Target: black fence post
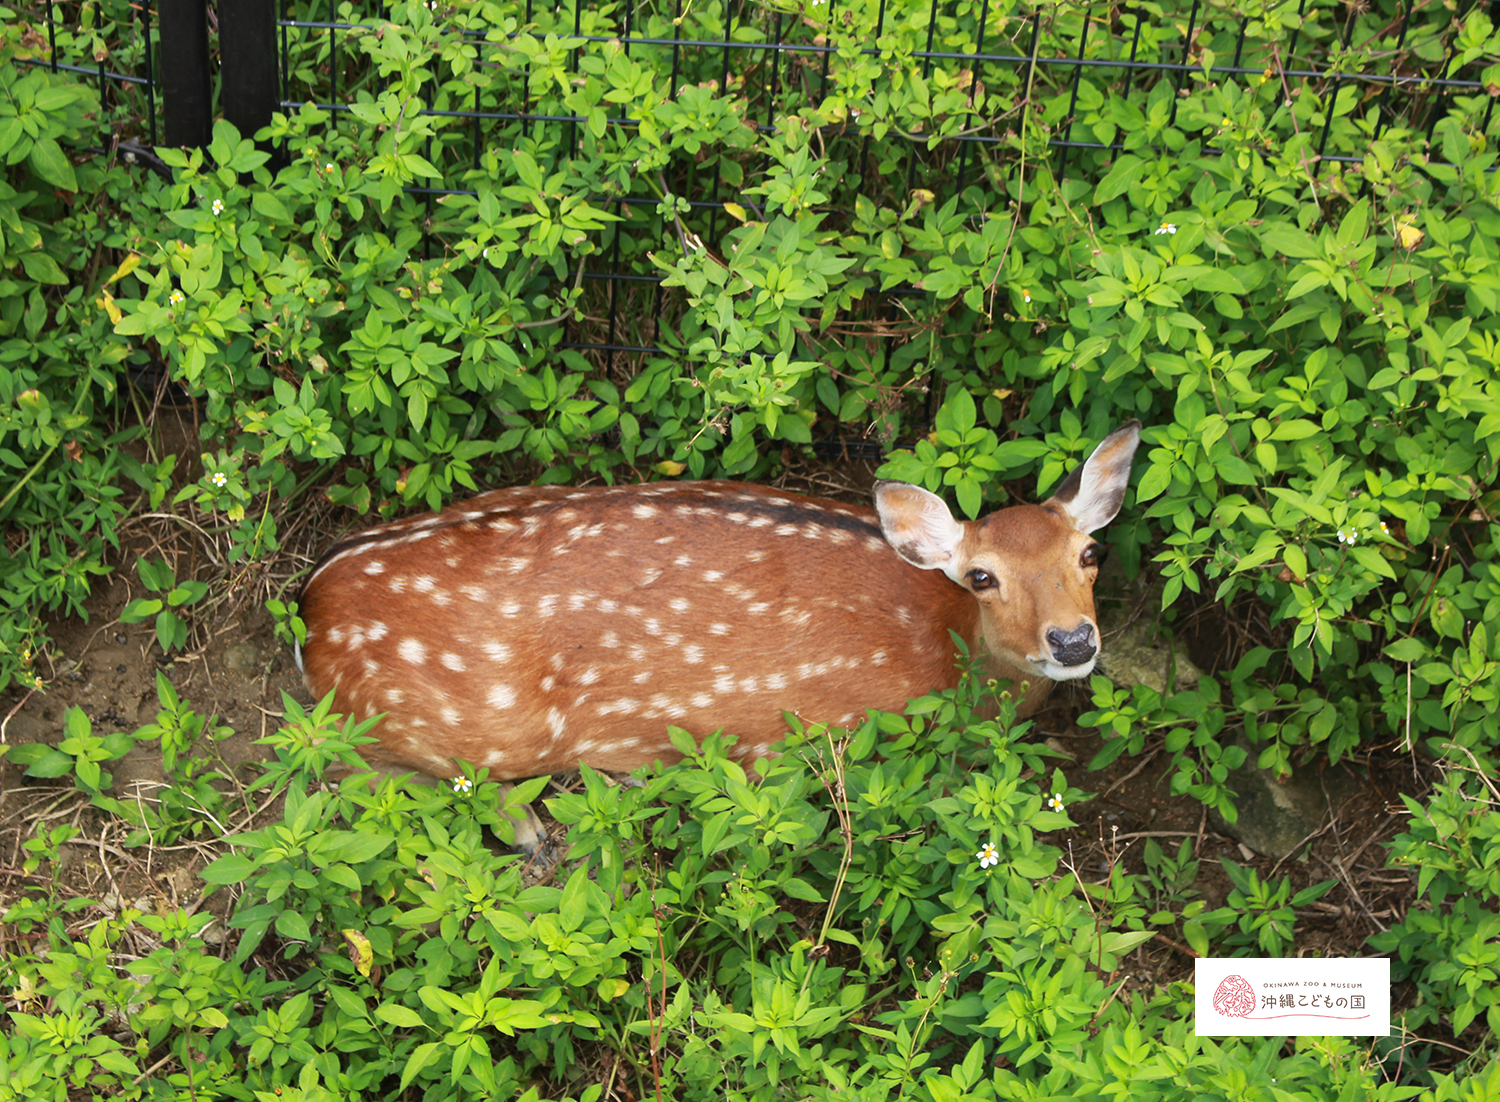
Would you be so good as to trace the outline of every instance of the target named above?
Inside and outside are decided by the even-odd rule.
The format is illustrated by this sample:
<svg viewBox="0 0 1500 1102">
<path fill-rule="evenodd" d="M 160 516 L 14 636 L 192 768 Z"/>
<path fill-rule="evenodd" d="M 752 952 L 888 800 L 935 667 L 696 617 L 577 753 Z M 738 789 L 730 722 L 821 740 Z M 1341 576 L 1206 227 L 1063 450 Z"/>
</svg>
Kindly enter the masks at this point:
<svg viewBox="0 0 1500 1102">
<path fill-rule="evenodd" d="M 164 137 L 166 146 L 206 146 L 211 134 L 212 105 L 207 34 L 206 0 L 158 0 L 162 95 L 165 120 Z"/>
<path fill-rule="evenodd" d="M 220 34 L 221 104 L 225 118 L 236 127 L 243 138 L 253 137 L 256 131 L 269 124 L 278 104 L 278 64 L 276 34 L 275 0 L 219 0 L 217 8 Z"/>
</svg>

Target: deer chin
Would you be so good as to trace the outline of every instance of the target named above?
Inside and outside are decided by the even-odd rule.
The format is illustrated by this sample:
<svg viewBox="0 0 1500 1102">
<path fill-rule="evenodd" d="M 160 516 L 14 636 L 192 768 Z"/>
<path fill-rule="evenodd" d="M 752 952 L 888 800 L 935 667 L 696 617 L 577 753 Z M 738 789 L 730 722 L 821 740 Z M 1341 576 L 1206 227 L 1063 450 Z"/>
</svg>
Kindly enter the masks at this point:
<svg viewBox="0 0 1500 1102">
<path fill-rule="evenodd" d="M 1028 657 L 1027 663 L 1038 675 L 1053 681 L 1077 680 L 1090 676 L 1096 668 L 1098 660 L 1097 656 L 1081 664 L 1074 666 L 1065 666 L 1049 659 Z"/>
</svg>

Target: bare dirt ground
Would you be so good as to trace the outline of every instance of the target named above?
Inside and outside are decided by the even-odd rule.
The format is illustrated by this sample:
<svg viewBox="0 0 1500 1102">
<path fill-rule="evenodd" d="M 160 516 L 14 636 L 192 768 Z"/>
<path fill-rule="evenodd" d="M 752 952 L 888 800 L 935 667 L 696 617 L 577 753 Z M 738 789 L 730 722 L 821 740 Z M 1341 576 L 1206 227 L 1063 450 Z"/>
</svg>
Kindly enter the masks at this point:
<svg viewBox="0 0 1500 1102">
<path fill-rule="evenodd" d="M 162 670 L 191 708 L 234 732 L 217 746 L 224 773 L 242 787 L 254 779 L 267 751 L 254 742 L 279 728 L 284 694 L 309 702 L 289 650 L 277 642 L 263 600 L 310 566 L 317 552 L 354 521 L 314 507 L 290 524 L 283 518 L 284 551 L 274 562 L 242 571 L 227 588 L 222 559 L 194 528 L 165 519 L 132 521 L 116 573 L 96 584 L 87 622 L 63 619 L 52 625 L 54 644 L 39 670 L 48 685 L 45 694 L 0 693 L 5 742 L 59 741 L 67 708 L 82 708 L 98 734 L 133 730 L 155 719 L 158 709 L 156 676 Z M 1169 794 L 1166 753 L 1122 760 L 1094 774 L 1084 768 L 1100 746 L 1099 734 L 1073 722 L 1088 704 L 1084 689 L 1069 687 L 1058 690 L 1037 718 L 1038 733 L 1074 759 L 1064 765 L 1070 783 L 1097 796 L 1067 809 L 1079 826 L 1048 839 L 1063 847 L 1067 866 L 1085 881 L 1104 882 L 1115 863 L 1139 873 L 1148 838 L 1171 854 L 1186 837 L 1201 864 L 1197 889 L 1211 908 L 1222 904 L 1230 887 L 1218 857 L 1253 866 L 1263 875 L 1290 876 L 1296 889 L 1329 878 L 1340 885 L 1298 916 L 1297 952 L 1320 955 L 1364 955 L 1363 939 L 1400 918 L 1412 899 L 1412 877 L 1384 869 L 1384 846 L 1406 820 L 1396 792 L 1422 790 L 1408 762 L 1380 756 L 1337 771 L 1344 778 L 1304 857 L 1278 861 L 1254 853 L 1215 828 L 1196 800 Z M 223 838 L 272 819 L 278 810 L 259 793 L 235 792 L 226 818 L 205 822 L 201 831 L 170 846 L 126 845 L 127 829 L 118 819 L 95 811 L 67 777 L 45 782 L 23 777 L 15 765 L 0 760 L 0 911 L 10 905 L 31 877 L 23 874 L 24 844 L 43 830 L 68 822 L 80 831 L 49 874 L 64 894 L 95 900 L 112 912 L 122 900 L 142 909 L 205 906 L 197 871 L 223 851 Z M 211 584 L 210 600 L 194 607 L 193 632 L 186 650 L 163 657 L 150 624 L 121 624 L 120 611 L 139 591 L 132 568 L 137 554 L 147 550 Z M 1191 976 L 1192 956 L 1185 946 L 1163 935 L 1138 949 L 1129 963 L 1131 986 L 1151 987 Z M 148 742 L 110 766 L 118 799 L 151 801 L 166 782 L 158 747 Z M 1106 625 L 1153 614 L 1151 594 L 1108 577 L 1101 586 L 1101 618 Z M 793 488 L 837 496 L 862 494 L 870 472 L 835 478 L 820 476 L 793 482 Z M 1194 656 L 1207 669 L 1216 665 L 1212 648 L 1199 645 Z M 222 893 L 207 902 L 218 913 L 227 903 Z"/>
</svg>

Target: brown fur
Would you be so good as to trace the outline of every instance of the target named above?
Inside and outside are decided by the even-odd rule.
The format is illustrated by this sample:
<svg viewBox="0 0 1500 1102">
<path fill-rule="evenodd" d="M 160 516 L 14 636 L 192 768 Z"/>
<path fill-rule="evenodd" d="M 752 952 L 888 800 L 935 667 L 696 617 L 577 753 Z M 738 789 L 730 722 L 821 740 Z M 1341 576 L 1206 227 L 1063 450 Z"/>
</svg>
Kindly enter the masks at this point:
<svg viewBox="0 0 1500 1102">
<path fill-rule="evenodd" d="M 753 759 L 785 735 L 784 710 L 810 721 L 853 724 L 870 708 L 900 710 L 910 698 L 958 680 L 950 630 L 987 654 L 995 676 L 1043 681 L 1031 656 L 1047 645 L 1048 628 L 1070 631 L 1093 621 L 1093 568 L 1081 554 L 1092 542 L 1070 521 L 1067 501 L 1007 509 L 964 527 L 958 559 L 994 574 L 999 585 L 973 594 L 939 569 L 919 569 L 893 551 L 874 510 L 748 484 L 705 482 L 585 489 L 525 487 L 496 491 L 427 516 L 372 529 L 335 545 L 312 575 L 303 596 L 306 682 L 316 696 L 337 686 L 339 707 L 360 717 L 387 712 L 364 756 L 377 768 L 450 776 L 460 758 L 507 780 L 576 768 L 579 762 L 619 771 L 680 757 L 666 738 L 669 724 L 700 735 L 722 728 L 741 737 L 736 753 Z M 1127 477 L 1134 435 L 1122 463 Z"/>
</svg>

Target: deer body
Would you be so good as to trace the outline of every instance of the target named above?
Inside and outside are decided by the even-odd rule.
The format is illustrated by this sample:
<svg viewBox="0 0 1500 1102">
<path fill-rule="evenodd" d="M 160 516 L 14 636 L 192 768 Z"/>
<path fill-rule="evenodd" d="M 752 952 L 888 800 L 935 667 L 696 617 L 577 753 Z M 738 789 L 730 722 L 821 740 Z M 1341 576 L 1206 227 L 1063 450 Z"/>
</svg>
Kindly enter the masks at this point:
<svg viewBox="0 0 1500 1102">
<path fill-rule="evenodd" d="M 452 776 L 460 759 L 506 780 L 590 766 L 619 771 L 680 757 L 666 737 L 669 724 L 700 736 L 722 728 L 741 737 L 734 752 L 752 760 L 785 735 L 784 710 L 809 721 L 851 725 L 869 708 L 899 710 L 913 697 L 957 682 L 951 631 L 985 656 L 991 675 L 1019 682 L 1087 676 L 1099 651 L 1092 597 L 1096 547 L 1086 533 L 1113 518 L 1123 494 L 1140 427 L 1133 423 L 1114 433 L 1045 505 L 1012 506 L 973 523 L 956 522 L 938 497 L 910 485 L 883 482 L 877 489 L 877 510 L 734 482 L 666 483 L 604 488 L 526 487 L 495 491 L 431 515 L 396 522 L 352 536 L 332 548 L 308 580 L 301 605 L 307 629 L 304 676 L 315 696 L 337 687 L 339 707 L 360 717 L 386 712 L 363 756 L 376 768 Z"/>
</svg>

